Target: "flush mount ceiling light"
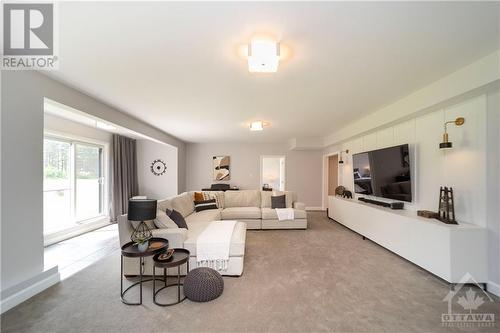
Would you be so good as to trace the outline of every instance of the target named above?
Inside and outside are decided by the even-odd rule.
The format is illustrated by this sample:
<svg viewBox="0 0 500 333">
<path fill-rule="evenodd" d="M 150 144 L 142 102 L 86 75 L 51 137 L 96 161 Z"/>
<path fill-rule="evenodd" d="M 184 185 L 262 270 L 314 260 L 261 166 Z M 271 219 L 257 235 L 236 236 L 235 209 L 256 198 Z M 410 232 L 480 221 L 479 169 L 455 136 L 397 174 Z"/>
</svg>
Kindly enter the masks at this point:
<svg viewBox="0 0 500 333">
<path fill-rule="evenodd" d="M 249 127 L 251 131 L 261 131 L 265 128 L 264 127 L 269 125 L 269 124 L 265 122 L 258 120 L 260 121 L 255 121 L 251 123 Z"/>
<path fill-rule="evenodd" d="M 444 127 L 443 142 L 440 143 L 439 146 L 440 149 L 448 149 L 452 148 L 452 142 L 449 141 L 449 137 L 447 131 L 447 125 L 452 123 L 456 125 L 456 126 L 460 126 L 464 124 L 465 120 L 465 118 L 461 117 L 459 117 L 454 120 L 445 122 Z"/>
<path fill-rule="evenodd" d="M 273 41 L 265 40 L 253 40 L 248 46 L 248 68 L 249 72 L 254 73 L 272 73 L 277 72 L 279 64 L 280 56 L 280 48 L 279 43 Z"/>
</svg>

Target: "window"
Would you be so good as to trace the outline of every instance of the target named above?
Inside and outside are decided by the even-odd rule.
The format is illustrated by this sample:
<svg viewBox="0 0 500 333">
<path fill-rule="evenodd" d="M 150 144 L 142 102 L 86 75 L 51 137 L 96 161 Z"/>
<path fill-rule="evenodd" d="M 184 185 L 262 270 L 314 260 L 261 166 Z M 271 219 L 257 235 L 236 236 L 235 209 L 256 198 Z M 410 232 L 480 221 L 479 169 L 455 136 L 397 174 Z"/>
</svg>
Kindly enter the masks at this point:
<svg viewBox="0 0 500 333">
<path fill-rule="evenodd" d="M 72 140 L 58 137 L 46 136 L 44 140 L 44 188 L 43 192 L 44 206 L 44 236 L 50 235 L 77 228 L 87 223 L 92 222 L 97 218 L 105 216 L 105 200 L 104 155 L 104 146 L 97 144 Z"/>
</svg>

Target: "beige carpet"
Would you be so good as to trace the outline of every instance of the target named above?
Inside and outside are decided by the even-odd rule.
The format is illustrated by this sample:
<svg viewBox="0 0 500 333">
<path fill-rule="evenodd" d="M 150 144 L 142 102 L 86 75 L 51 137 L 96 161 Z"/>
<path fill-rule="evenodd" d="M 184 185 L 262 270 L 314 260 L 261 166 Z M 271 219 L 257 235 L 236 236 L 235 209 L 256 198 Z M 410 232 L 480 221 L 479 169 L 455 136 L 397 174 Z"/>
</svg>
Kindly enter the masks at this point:
<svg viewBox="0 0 500 333">
<path fill-rule="evenodd" d="M 188 300 L 173 307 L 158 307 L 152 303 L 150 285 L 145 290 L 144 305 L 136 307 L 122 304 L 119 297 L 119 254 L 116 253 L 9 311 L 1 317 L 2 332 L 238 332 L 449 332 L 453 331 L 478 332 L 475 328 L 450 328 L 441 326 L 441 314 L 447 312 L 447 304 L 442 301 L 450 287 L 443 281 L 340 225 L 327 219 L 324 212 L 309 213 L 310 228 L 306 230 L 248 231 L 244 275 L 239 278 L 225 278 L 225 290 L 221 297 L 209 303 L 195 303 Z M 481 306 L 479 312 L 495 313 L 498 327 L 480 330 L 499 332 L 500 300 L 494 297 L 495 303 L 487 302 Z M 460 305 L 455 304 L 453 308 L 464 312 Z"/>
</svg>

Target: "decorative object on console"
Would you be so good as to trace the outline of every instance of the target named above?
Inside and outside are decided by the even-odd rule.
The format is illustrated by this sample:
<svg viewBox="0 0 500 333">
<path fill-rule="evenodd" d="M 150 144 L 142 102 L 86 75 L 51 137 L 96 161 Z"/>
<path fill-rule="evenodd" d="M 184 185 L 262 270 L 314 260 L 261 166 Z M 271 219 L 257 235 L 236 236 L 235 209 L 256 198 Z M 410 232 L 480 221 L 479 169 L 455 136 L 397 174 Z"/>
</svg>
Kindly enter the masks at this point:
<svg viewBox="0 0 500 333">
<path fill-rule="evenodd" d="M 454 202 L 453 189 L 446 187 L 440 187 L 439 209 L 439 213 L 438 219 L 442 222 L 448 224 L 458 224 L 455 219 Z"/>
<path fill-rule="evenodd" d="M 263 184 L 262 189 L 264 191 L 272 191 L 272 188 L 268 186 L 270 185 L 266 183 L 267 184 Z"/>
<path fill-rule="evenodd" d="M 153 220 L 156 218 L 157 208 L 157 200 L 147 199 L 143 200 L 129 200 L 128 209 L 128 221 L 140 221 L 139 225 L 136 227 L 131 236 L 131 240 L 138 245 L 140 251 L 143 252 L 147 250 L 149 241 L 152 237 L 152 233 L 150 229 L 144 221 Z"/>
<path fill-rule="evenodd" d="M 349 150 L 347 149 L 344 151 L 341 151 L 339 154 L 339 159 L 338 163 L 340 164 L 344 164 L 344 162 L 342 158 L 342 153 L 345 152 L 347 155 L 349 152 Z"/>
<path fill-rule="evenodd" d="M 352 192 L 348 190 L 344 190 L 342 194 L 342 197 L 345 198 L 351 199 L 353 198 L 352 193 Z"/>
<path fill-rule="evenodd" d="M 160 176 L 166 173 L 167 167 L 166 163 L 162 160 L 161 159 L 157 159 L 153 161 L 150 168 L 152 173 L 157 176 Z"/>
<path fill-rule="evenodd" d="M 448 121 L 444 123 L 444 127 L 443 142 L 440 143 L 439 146 L 440 149 L 447 149 L 452 148 L 452 142 L 449 141 L 449 137 L 447 131 L 447 125 L 452 123 L 456 125 L 457 126 L 461 126 L 465 123 L 465 118 L 461 117 L 459 117 L 452 121 Z"/>
<path fill-rule="evenodd" d="M 439 217 L 439 213 L 426 210 L 418 210 L 417 213 L 417 215 L 422 217 L 429 218 L 433 218 L 438 219 Z"/>
<path fill-rule="evenodd" d="M 194 201 L 195 211 L 198 212 L 205 210 L 213 209 L 217 209 L 216 199 L 208 199 L 210 200 Z"/>
<path fill-rule="evenodd" d="M 346 190 L 344 186 L 337 186 L 335 189 L 335 195 L 337 195 L 342 196 L 345 190 Z"/>
<path fill-rule="evenodd" d="M 213 156 L 213 180 L 216 181 L 225 181 L 230 180 L 230 157 L 228 156 Z"/>
<path fill-rule="evenodd" d="M 358 200 L 363 202 L 377 205 L 390 208 L 395 210 L 399 210 L 404 209 L 404 203 L 402 202 L 390 202 L 392 203 L 387 202 L 370 199 L 363 197 L 359 197 Z"/>
<path fill-rule="evenodd" d="M 234 190 L 238 190 L 240 189 L 236 186 L 230 186 L 229 184 L 215 183 L 217 184 L 212 184 L 210 188 L 203 188 L 202 191 L 223 191 Z"/>
</svg>

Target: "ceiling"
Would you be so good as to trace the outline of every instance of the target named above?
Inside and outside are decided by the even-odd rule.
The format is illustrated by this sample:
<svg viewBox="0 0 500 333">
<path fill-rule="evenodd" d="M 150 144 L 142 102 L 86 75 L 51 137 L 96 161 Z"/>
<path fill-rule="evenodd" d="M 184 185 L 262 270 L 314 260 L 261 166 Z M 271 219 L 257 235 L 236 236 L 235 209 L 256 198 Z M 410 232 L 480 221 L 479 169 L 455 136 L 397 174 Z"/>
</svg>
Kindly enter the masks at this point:
<svg viewBox="0 0 500 333">
<path fill-rule="evenodd" d="M 351 122 L 392 102 L 500 48 L 500 3 L 440 2 L 411 3 L 336 2 L 277 2 L 267 3 L 235 2 L 203 3 L 77 2 L 63 2 L 59 4 L 60 71 L 47 74 L 183 140 L 191 142 L 239 141 L 262 142 L 282 141 L 294 138 L 318 137 L 330 134 Z M 238 53 L 238 48 L 257 34 L 274 35 L 289 52 L 288 59 L 282 62 L 277 74 L 248 74 L 246 62 Z M 250 132 L 247 125 L 254 120 L 263 120 L 272 124 L 262 132 Z"/>
</svg>

